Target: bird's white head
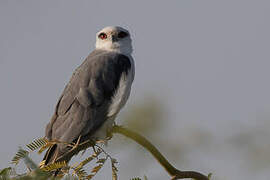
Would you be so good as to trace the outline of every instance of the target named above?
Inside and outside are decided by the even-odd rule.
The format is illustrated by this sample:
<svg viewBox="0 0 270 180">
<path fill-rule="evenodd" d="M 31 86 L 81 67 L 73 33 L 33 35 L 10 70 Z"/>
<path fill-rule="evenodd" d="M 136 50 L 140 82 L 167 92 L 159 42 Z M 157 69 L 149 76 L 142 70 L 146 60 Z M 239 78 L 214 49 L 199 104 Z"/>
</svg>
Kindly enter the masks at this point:
<svg viewBox="0 0 270 180">
<path fill-rule="evenodd" d="M 122 54 L 129 55 L 132 53 L 132 41 L 130 35 L 130 33 L 125 29 L 121 27 L 115 26 L 110 26 L 104 28 L 96 34 L 96 49 L 100 49 L 110 51 L 114 51 Z"/>
</svg>

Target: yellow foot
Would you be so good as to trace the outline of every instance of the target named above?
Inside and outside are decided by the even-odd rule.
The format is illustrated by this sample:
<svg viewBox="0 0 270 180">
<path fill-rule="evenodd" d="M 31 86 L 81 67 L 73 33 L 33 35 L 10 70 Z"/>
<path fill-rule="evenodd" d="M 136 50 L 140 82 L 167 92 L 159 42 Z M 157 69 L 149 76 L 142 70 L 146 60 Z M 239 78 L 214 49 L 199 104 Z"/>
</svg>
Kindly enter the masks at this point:
<svg viewBox="0 0 270 180">
<path fill-rule="evenodd" d="M 78 147 L 78 146 L 80 143 L 81 136 L 80 134 L 79 138 L 78 138 L 76 143 L 73 143 L 68 146 L 72 147 L 71 151 L 72 150 L 73 150 Z"/>
</svg>

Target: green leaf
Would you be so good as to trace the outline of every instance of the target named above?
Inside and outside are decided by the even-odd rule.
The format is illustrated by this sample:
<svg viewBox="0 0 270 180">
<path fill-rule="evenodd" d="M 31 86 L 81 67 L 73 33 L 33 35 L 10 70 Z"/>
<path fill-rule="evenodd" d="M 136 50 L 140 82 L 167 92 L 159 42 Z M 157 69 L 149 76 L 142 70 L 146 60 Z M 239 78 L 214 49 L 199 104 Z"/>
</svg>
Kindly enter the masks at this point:
<svg viewBox="0 0 270 180">
<path fill-rule="evenodd" d="M 60 169 L 67 166 L 67 165 L 65 161 L 60 161 L 62 162 L 56 162 L 52 164 L 47 165 L 41 168 L 41 170 L 46 171 L 53 171 L 59 169 Z"/>
<path fill-rule="evenodd" d="M 82 168 L 79 169 L 75 170 L 77 171 L 73 171 L 76 172 L 77 177 L 80 179 L 85 179 L 85 178 L 87 175 L 86 171 Z"/>
<path fill-rule="evenodd" d="M 208 179 L 210 180 L 212 176 L 212 173 L 209 173 L 208 175 Z"/>
<path fill-rule="evenodd" d="M 116 159 L 112 158 L 111 160 L 113 164 L 114 164 L 118 163 Z"/>
<path fill-rule="evenodd" d="M 133 178 L 129 180 L 143 180 L 141 178 L 137 177 Z M 144 180 L 147 180 L 147 178 L 148 177 L 144 176 Z"/>
<path fill-rule="evenodd" d="M 54 145 L 55 143 L 50 142 L 46 142 L 48 143 L 44 145 L 39 149 L 38 154 L 40 154 L 47 149 Z"/>
<path fill-rule="evenodd" d="M 17 165 L 21 159 L 22 159 L 29 154 L 29 152 L 25 150 L 20 147 L 18 151 L 14 157 L 13 156 L 12 163 L 16 165 Z"/>
<path fill-rule="evenodd" d="M 86 179 L 91 179 L 97 174 L 99 170 L 103 167 L 104 163 L 99 163 L 98 165 L 94 167 L 91 171 L 91 174 L 86 177 Z"/>
<path fill-rule="evenodd" d="M 9 168 L 5 168 L 0 171 L 0 179 L 7 179 L 9 176 L 12 169 L 11 167 L 7 167 Z"/>
<path fill-rule="evenodd" d="M 112 180 L 117 180 L 118 176 L 117 174 L 118 170 L 116 166 L 114 165 L 119 162 L 116 161 L 116 159 L 111 158 L 111 162 L 112 172 Z"/>
<path fill-rule="evenodd" d="M 114 166 L 112 166 L 112 180 L 117 180 L 118 177 L 117 172 L 118 171 L 116 167 Z"/>
<path fill-rule="evenodd" d="M 31 149 L 29 150 L 34 151 L 48 144 L 48 140 L 47 140 L 44 138 L 40 138 L 35 140 L 29 144 L 26 145 L 28 149 Z"/>
<path fill-rule="evenodd" d="M 101 153 L 101 150 L 98 150 L 97 152 L 84 160 L 75 168 L 79 168 L 84 166 L 94 159 L 95 158 Z"/>
<path fill-rule="evenodd" d="M 94 167 L 91 171 L 91 173 L 92 173 L 96 174 L 101 168 L 103 165 L 104 164 L 98 164 L 98 165 Z"/>
<path fill-rule="evenodd" d="M 95 163 L 100 163 L 104 164 L 106 160 L 105 158 L 102 158 L 98 159 L 99 160 Z"/>
</svg>

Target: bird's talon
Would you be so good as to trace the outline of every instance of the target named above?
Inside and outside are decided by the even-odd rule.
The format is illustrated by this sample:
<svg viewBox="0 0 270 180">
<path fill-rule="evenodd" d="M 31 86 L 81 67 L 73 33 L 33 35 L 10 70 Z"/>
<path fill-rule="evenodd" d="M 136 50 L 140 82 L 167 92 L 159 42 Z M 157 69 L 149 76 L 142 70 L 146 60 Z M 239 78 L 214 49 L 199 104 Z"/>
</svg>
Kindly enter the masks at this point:
<svg viewBox="0 0 270 180">
<path fill-rule="evenodd" d="M 77 143 L 71 143 L 70 147 L 72 147 L 72 150 L 76 149 L 80 143 L 80 141 L 81 135 L 80 135 L 77 141 L 75 142 Z"/>
</svg>

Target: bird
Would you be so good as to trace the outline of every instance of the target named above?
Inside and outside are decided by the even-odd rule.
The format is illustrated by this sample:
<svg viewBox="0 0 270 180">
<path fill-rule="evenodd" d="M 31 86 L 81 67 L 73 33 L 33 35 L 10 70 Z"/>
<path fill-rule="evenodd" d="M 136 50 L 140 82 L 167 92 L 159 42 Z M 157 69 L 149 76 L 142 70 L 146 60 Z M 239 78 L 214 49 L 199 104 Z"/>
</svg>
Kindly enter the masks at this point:
<svg viewBox="0 0 270 180">
<path fill-rule="evenodd" d="M 135 69 L 134 60 L 132 56 L 133 49 L 131 36 L 128 30 L 122 27 L 116 26 L 108 26 L 99 31 L 96 35 L 96 39 L 95 48 L 82 63 L 73 73 L 68 83 L 65 87 L 56 105 L 54 113 L 50 121 L 47 125 L 45 131 L 45 138 L 50 141 L 66 142 L 68 143 L 83 142 L 90 138 L 95 141 L 104 141 L 108 140 L 108 134 L 115 122 L 115 118 L 126 103 L 130 95 L 131 89 L 135 74 Z M 45 154 L 43 159 L 44 165 L 52 164 L 60 157 L 66 153 L 71 148 L 65 144 L 58 143 L 50 147 Z M 64 161 L 70 161 L 70 158 Z"/>
</svg>

